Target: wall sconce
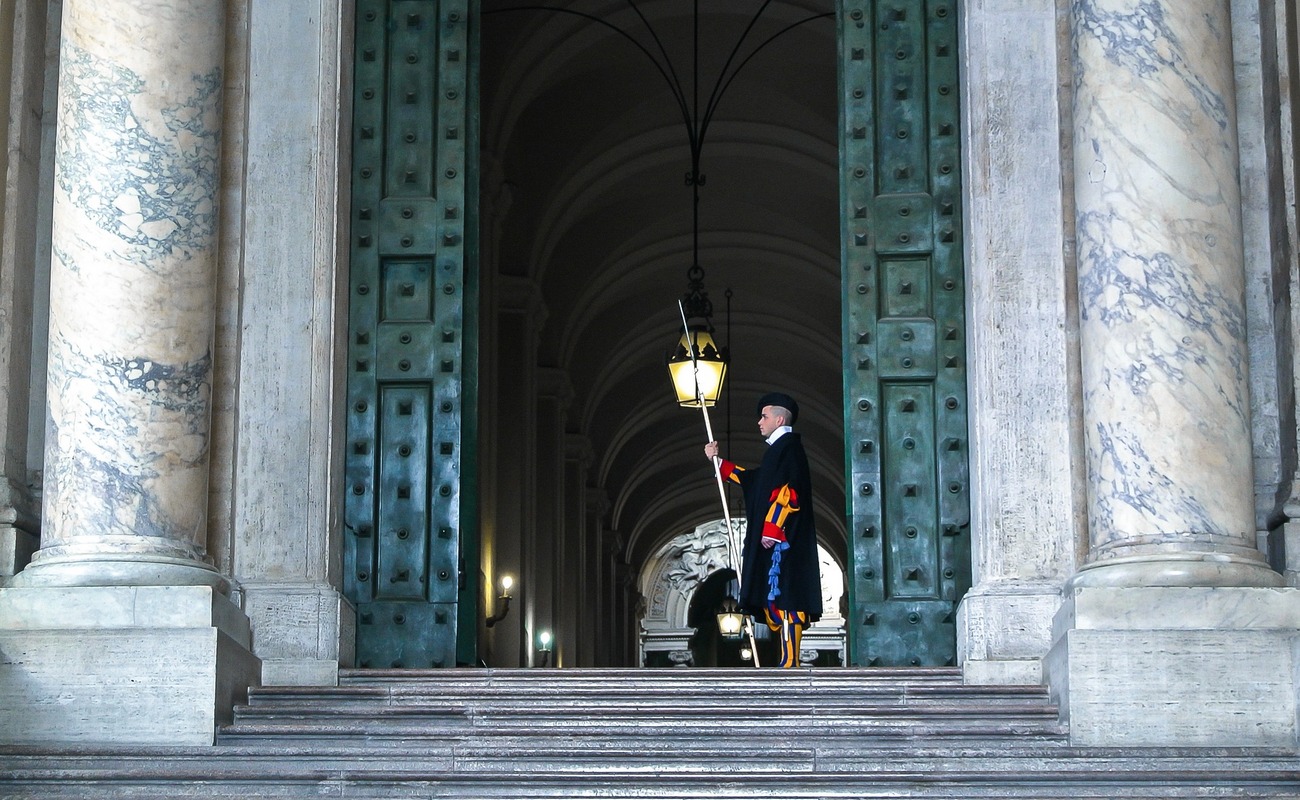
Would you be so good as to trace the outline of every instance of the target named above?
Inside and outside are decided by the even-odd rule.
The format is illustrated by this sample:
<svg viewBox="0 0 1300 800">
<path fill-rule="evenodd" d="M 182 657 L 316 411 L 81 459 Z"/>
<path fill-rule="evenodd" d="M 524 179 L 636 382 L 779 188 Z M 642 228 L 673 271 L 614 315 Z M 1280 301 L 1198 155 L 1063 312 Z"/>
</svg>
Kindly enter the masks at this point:
<svg viewBox="0 0 1300 800">
<path fill-rule="evenodd" d="M 498 622 L 504 619 L 509 612 L 512 596 L 510 592 L 513 582 L 513 578 L 509 575 L 503 575 L 500 580 L 501 586 L 501 594 L 498 599 L 501 601 L 501 605 L 496 613 L 486 619 L 486 627 L 491 628 Z"/>
<path fill-rule="evenodd" d="M 743 617 L 734 598 L 726 597 L 723 602 L 716 616 L 720 633 L 725 639 L 735 639 L 740 638 L 743 625 Z"/>
<path fill-rule="evenodd" d="M 745 646 L 740 649 L 739 654 L 742 660 L 747 662 L 751 660 L 753 656 L 753 652 L 750 647 Z"/>
<path fill-rule="evenodd" d="M 552 636 L 550 631 L 544 630 L 538 634 L 538 644 L 537 653 L 541 658 L 541 663 L 538 665 L 543 668 L 548 666 L 551 649 Z"/>
</svg>

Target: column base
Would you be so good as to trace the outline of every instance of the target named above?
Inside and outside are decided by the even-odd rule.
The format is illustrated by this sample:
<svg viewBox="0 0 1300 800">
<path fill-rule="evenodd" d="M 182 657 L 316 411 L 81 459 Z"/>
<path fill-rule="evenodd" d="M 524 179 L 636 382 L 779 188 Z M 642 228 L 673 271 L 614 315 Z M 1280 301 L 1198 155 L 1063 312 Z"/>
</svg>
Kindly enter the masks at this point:
<svg viewBox="0 0 1300 800">
<path fill-rule="evenodd" d="M 1062 602 L 1060 584 L 1006 581 L 978 585 L 967 592 L 958 606 L 957 619 L 957 650 L 964 683 L 972 685 L 1034 685 L 1043 683 L 1042 660 L 1052 645 L 1052 620 Z"/>
<path fill-rule="evenodd" d="M 1071 744 L 1083 746 L 1298 746 L 1297 699 L 1300 651 L 1300 590 L 1284 588 L 1152 587 L 1148 588 L 1078 588 L 1065 600 L 1054 622 L 1055 642 L 1043 665 L 1048 684 L 1070 730 Z"/>
<path fill-rule="evenodd" d="M 90 587 L 118 586 L 123 587 L 153 586 L 160 587 L 203 586 L 213 588 L 222 594 L 229 594 L 230 582 L 211 566 L 196 561 L 191 558 L 126 553 L 88 555 L 81 553 L 50 556 L 51 548 L 45 548 L 37 552 L 28 566 L 13 578 L 10 585 L 23 588 Z"/>
<path fill-rule="evenodd" d="M 1277 587 L 1285 585 L 1283 577 L 1268 566 L 1261 555 L 1255 558 L 1218 553 L 1181 553 L 1163 554 L 1157 558 L 1142 557 L 1114 558 L 1088 564 L 1081 568 L 1069 582 L 1067 589 L 1093 587 Z"/>
<path fill-rule="evenodd" d="M 353 666 L 355 649 L 355 610 L 350 602 L 330 586 L 311 583 L 254 583 L 241 584 L 245 609 L 252 624 L 256 653 L 262 662 L 262 685 L 337 685 L 339 668 Z"/>
<path fill-rule="evenodd" d="M 238 608 L 212 587 L 48 587 L 0 589 L 0 745 L 97 744 L 211 745 L 217 724 L 230 720 L 232 706 L 246 698 L 248 686 L 259 683 L 260 663 L 250 650 L 251 636 L 248 620 Z"/>
</svg>

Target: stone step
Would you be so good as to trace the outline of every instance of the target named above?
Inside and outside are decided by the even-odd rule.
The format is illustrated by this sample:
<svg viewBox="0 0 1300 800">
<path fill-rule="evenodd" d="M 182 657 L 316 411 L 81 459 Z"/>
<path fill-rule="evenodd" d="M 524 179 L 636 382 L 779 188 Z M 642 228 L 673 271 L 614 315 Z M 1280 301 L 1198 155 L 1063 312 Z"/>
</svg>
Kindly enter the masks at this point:
<svg viewBox="0 0 1300 800">
<path fill-rule="evenodd" d="M 963 686 L 959 668 L 810 668 L 788 670 L 739 668 L 662 669 L 628 668 L 576 669 L 533 668 L 523 669 L 456 669 L 340 670 L 340 685 L 354 686 L 399 684 L 411 687 L 428 686 L 455 687 L 459 685 L 494 688 L 550 686 L 560 691 L 584 687 L 606 690 L 635 687 L 647 688 L 742 687 L 755 685 L 802 686 L 825 689 L 841 686 L 857 688 L 876 686 L 892 688 L 929 685 L 946 686 Z"/>
<path fill-rule="evenodd" d="M 250 692 L 249 705 L 257 705 L 283 698 L 301 698 L 369 701 L 379 697 L 389 697 L 406 702 L 429 696 L 441 699 L 462 697 L 523 700 L 543 697 L 556 701 L 567 699 L 584 702 L 592 697 L 611 698 L 625 697 L 647 702 L 702 697 L 714 700 L 749 699 L 755 693 L 779 693 L 782 697 L 834 702 L 849 699 L 867 699 L 874 702 L 974 697 L 990 703 L 1005 699 L 1018 702 L 1033 698 L 1047 702 L 1047 690 L 1040 686 L 968 686 L 952 680 L 890 683 L 878 680 L 856 680 L 847 676 L 832 680 L 797 680 L 754 677 L 755 671 L 717 675 L 706 680 L 626 679 L 615 677 L 605 680 L 565 676 L 565 671 L 553 670 L 551 677 L 496 676 L 474 679 L 455 676 L 445 681 L 421 677 L 361 678 L 343 675 L 339 687 L 254 687 Z M 529 673 L 548 672 L 544 670 L 525 670 Z"/>
<path fill-rule="evenodd" d="M 1035 736 L 1047 740 L 1065 735 L 1044 687 L 964 686 L 957 671 L 948 669 L 894 670 L 528 670 L 344 671 L 338 687 L 262 687 L 251 690 L 248 703 L 235 708 L 234 722 L 219 729 L 220 741 L 364 737 L 390 740 L 528 732 L 546 736 L 579 736 L 590 742 L 639 737 L 723 736 L 742 741 L 762 741 L 778 730 L 797 737 L 960 738 Z"/>
<path fill-rule="evenodd" d="M 420 717 L 451 720 L 472 717 L 478 722 L 497 721 L 506 725 L 521 717 L 525 723 L 593 715 L 612 721 L 653 722 L 657 720 L 690 722 L 729 718 L 733 721 L 761 721 L 813 717 L 830 720 L 875 717 L 935 718 L 940 717 L 1027 718 L 1056 719 L 1058 710 L 1047 702 L 1023 701 L 990 702 L 951 700 L 913 700 L 905 702 L 839 701 L 773 699 L 772 695 L 754 695 L 755 701 L 771 701 L 771 705 L 744 706 L 733 702 L 680 699 L 641 702 L 625 699 L 602 699 L 574 700 L 537 697 L 515 700 L 494 699 L 475 701 L 461 699 L 442 701 L 427 698 L 399 703 L 388 697 L 367 701 L 351 698 L 340 700 L 324 695 L 317 700 L 282 697 L 272 700 L 264 699 L 237 708 L 237 719 L 340 717 Z"/>
<path fill-rule="evenodd" d="M 465 700 L 477 704 L 546 702 L 557 705 L 625 700 L 640 705 L 683 705 L 751 702 L 756 696 L 774 696 L 788 703 L 813 702 L 822 705 L 978 702 L 983 705 L 1050 703 L 1044 686 L 965 686 L 958 675 L 949 673 L 932 679 L 912 677 L 895 681 L 887 680 L 869 670 L 767 671 L 745 670 L 589 670 L 526 670 L 459 670 L 431 671 L 343 672 L 338 687 L 255 687 L 249 692 L 248 708 L 300 702 L 366 705 L 385 701 L 395 704 Z"/>
<path fill-rule="evenodd" d="M 531 670 L 343 671 L 338 687 L 266 687 L 254 689 L 211 748 L 77 748 L 0 750 L 0 798 L 284 798 L 342 797 L 365 800 L 450 797 L 546 800 L 625 797 L 646 800 L 801 800 L 805 798 L 915 798 L 928 800 L 1110 798 L 1300 798 L 1300 751 L 1212 748 L 1080 748 L 1071 746 L 1044 687 L 964 687 L 956 670 Z"/>
<path fill-rule="evenodd" d="M 557 728 L 541 732 L 496 729 L 481 731 L 433 731 L 415 726 L 402 730 L 388 726 L 373 732 L 346 725 L 329 730 L 315 725 L 299 729 L 279 723 L 267 726 L 251 723 L 234 735 L 222 731 L 218 744 L 224 747 L 344 747 L 377 749 L 455 747 L 459 752 L 475 748 L 514 753 L 560 753 L 566 756 L 602 757 L 629 750 L 657 757 L 667 755 L 670 759 L 684 749 L 707 750 L 719 741 L 727 752 L 764 750 L 772 745 L 771 731 L 740 733 L 722 726 L 708 731 L 646 733 L 642 731 L 620 731 L 618 736 L 593 734 L 589 729 L 574 727 Z M 931 729 L 915 726 L 874 727 L 871 731 L 826 729 L 812 731 L 796 728 L 783 732 L 786 737 L 815 741 L 817 749 L 826 752 L 906 745 L 912 747 L 981 748 L 992 753 L 1012 742 L 1018 747 L 1066 747 L 1069 741 L 1062 730 L 1045 731 L 1028 728 L 1020 730 L 1003 725 L 970 725 L 960 730 L 947 726 Z"/>
<path fill-rule="evenodd" d="M 327 703 L 335 706 L 389 704 L 473 704 L 493 705 L 545 703 L 553 707 L 589 705 L 593 702 L 619 702 L 644 706 L 670 706 L 704 702 L 714 706 L 743 705 L 756 696 L 780 696 L 788 703 L 872 707 L 912 705 L 916 706 L 970 703 L 988 707 L 999 706 L 1049 705 L 1050 700 L 1046 691 L 1036 687 L 1018 688 L 1014 691 L 981 691 L 980 687 L 914 687 L 904 691 L 870 688 L 858 690 L 845 689 L 832 691 L 809 690 L 797 691 L 755 688 L 747 692 L 652 690 L 640 693 L 623 689 L 601 691 L 596 689 L 579 691 L 513 690 L 471 690 L 464 687 L 443 690 L 402 687 L 339 687 L 335 689 L 312 687 L 255 687 L 249 691 L 248 708 L 268 708 L 280 705 Z"/>
<path fill-rule="evenodd" d="M 525 725 L 481 731 L 454 727 L 363 721 L 299 725 L 279 720 L 268 724 L 247 723 L 224 727 L 218 733 L 219 745 L 253 742 L 282 743 L 321 741 L 354 742 L 360 739 L 377 743 L 385 741 L 408 743 L 418 740 L 451 740 L 470 742 L 506 736 L 530 737 L 536 741 L 563 739 L 573 741 L 570 751 L 589 750 L 606 753 L 609 748 L 656 738 L 679 745 L 702 738 L 722 738 L 738 747 L 748 747 L 772 740 L 773 736 L 794 740 L 812 740 L 821 745 L 854 740 L 865 742 L 901 741 L 932 742 L 972 740 L 983 742 L 1005 740 L 1065 743 L 1064 729 L 1031 722 L 969 722 L 928 725 L 915 723 L 838 726 L 783 725 L 776 734 L 772 726 L 738 726 L 727 723 L 693 727 L 684 734 L 682 726 L 667 726 L 656 731 L 635 725 L 565 725 L 547 726 L 544 733 L 523 734 L 537 729 Z M 670 758 L 664 766 L 673 766 Z"/>
<path fill-rule="evenodd" d="M 666 771 L 633 747 L 596 762 L 576 757 L 561 769 L 539 768 L 559 755 L 556 751 L 533 753 L 446 744 L 438 746 L 379 751 L 355 746 L 76 749 L 24 753 L 21 749 L 0 750 L 0 796 L 7 798 L 246 798 L 387 798 L 474 797 L 482 800 L 627 797 L 729 800 L 733 798 L 926 798 L 934 800 L 993 798 L 1294 798 L 1300 795 L 1300 760 L 1295 752 L 1257 749 L 1119 749 L 1028 747 L 867 747 L 843 751 L 771 746 L 746 754 L 719 748 L 683 747 L 679 765 Z"/>
</svg>

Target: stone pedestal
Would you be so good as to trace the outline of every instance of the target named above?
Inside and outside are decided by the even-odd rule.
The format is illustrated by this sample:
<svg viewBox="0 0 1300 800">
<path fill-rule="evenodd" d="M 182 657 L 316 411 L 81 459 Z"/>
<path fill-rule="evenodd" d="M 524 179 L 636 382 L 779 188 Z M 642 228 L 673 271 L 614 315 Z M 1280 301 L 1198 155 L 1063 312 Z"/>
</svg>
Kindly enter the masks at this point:
<svg viewBox="0 0 1300 800">
<path fill-rule="evenodd" d="M 244 583 L 242 587 L 245 610 L 258 636 L 257 654 L 262 664 L 261 683 L 265 685 L 337 685 L 339 667 L 350 668 L 354 662 L 356 614 L 354 606 L 329 585 L 271 583 L 263 585 Z"/>
<path fill-rule="evenodd" d="M 1218 588 L 1151 587 L 1147 588 L 1076 588 L 1055 619 L 1056 643 L 1044 664 L 1054 696 L 1069 727 L 1072 744 L 1086 746 L 1298 746 L 1296 674 L 1300 666 L 1300 590 L 1265 588 Z"/>
<path fill-rule="evenodd" d="M 958 608 L 957 641 L 958 657 L 962 667 L 964 683 L 974 685 L 1033 685 L 1043 683 L 1042 659 L 1052 645 L 1051 620 L 1061 604 L 1060 589 L 1055 583 L 1006 581 L 978 585 L 966 594 Z"/>
<path fill-rule="evenodd" d="M 216 724 L 227 721 L 233 705 L 245 698 L 248 686 L 257 683 L 261 665 L 251 652 L 248 620 L 231 601 L 208 586 L 180 587 L 73 587 L 0 589 L 0 744 L 108 744 L 211 745 Z"/>
</svg>

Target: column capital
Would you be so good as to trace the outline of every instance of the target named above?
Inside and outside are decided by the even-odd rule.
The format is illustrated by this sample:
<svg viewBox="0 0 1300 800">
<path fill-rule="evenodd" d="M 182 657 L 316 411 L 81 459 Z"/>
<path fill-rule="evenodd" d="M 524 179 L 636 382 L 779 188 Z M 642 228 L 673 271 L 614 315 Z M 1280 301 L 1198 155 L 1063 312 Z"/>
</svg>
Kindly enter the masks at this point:
<svg viewBox="0 0 1300 800">
<path fill-rule="evenodd" d="M 570 433 L 565 436 L 565 450 L 567 458 L 577 461 L 584 468 L 589 467 L 594 459 L 594 452 L 590 438 L 583 434 L 574 434 Z"/>
<path fill-rule="evenodd" d="M 574 391 L 567 372 L 557 367 L 537 367 L 537 389 L 539 397 L 551 398 L 555 400 L 562 410 L 566 410 L 574 398 Z"/>
<path fill-rule="evenodd" d="M 524 314 L 531 324 L 533 334 L 539 334 L 549 315 L 538 284 L 530 278 L 508 275 L 501 275 L 496 278 L 496 288 L 500 313 Z"/>
</svg>

